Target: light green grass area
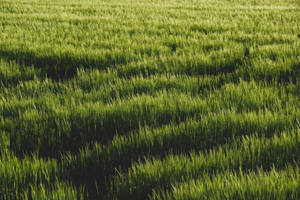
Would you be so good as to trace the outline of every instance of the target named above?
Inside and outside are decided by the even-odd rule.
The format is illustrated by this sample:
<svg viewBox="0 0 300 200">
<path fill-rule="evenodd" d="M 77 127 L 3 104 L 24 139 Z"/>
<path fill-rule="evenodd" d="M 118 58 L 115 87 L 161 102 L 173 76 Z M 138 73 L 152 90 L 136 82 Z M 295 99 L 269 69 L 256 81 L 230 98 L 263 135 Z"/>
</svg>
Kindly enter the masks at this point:
<svg viewBox="0 0 300 200">
<path fill-rule="evenodd" d="M 156 200 L 241 199 L 300 199 L 300 4 L 298 0 L 139 0 L 0 0 L 0 200 L 60 199 Z"/>
</svg>

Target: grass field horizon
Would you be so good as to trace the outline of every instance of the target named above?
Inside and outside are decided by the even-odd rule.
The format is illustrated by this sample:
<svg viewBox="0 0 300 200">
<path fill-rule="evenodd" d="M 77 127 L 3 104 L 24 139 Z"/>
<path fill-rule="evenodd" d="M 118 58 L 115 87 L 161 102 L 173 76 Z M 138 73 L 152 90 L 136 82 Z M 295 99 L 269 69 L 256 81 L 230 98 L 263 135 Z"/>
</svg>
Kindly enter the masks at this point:
<svg viewBox="0 0 300 200">
<path fill-rule="evenodd" d="M 0 0 L 0 200 L 77 199 L 138 200 L 265 199 L 300 199 L 300 4 L 298 0 L 145 0 L 138 1 L 123 0 Z"/>
</svg>

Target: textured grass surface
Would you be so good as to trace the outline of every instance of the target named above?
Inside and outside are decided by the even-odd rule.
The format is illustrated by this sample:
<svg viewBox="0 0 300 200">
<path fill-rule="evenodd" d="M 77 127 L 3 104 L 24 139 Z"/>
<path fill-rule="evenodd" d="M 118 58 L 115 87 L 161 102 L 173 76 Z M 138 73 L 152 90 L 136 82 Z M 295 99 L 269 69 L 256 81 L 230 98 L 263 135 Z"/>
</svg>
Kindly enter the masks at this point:
<svg viewBox="0 0 300 200">
<path fill-rule="evenodd" d="M 165 199 L 299 199 L 300 125 L 300 5 L 297 0 L 239 0 L 223 1 L 215 0 L 143 1 L 49 0 L 0 0 L 0 199 Z"/>
</svg>

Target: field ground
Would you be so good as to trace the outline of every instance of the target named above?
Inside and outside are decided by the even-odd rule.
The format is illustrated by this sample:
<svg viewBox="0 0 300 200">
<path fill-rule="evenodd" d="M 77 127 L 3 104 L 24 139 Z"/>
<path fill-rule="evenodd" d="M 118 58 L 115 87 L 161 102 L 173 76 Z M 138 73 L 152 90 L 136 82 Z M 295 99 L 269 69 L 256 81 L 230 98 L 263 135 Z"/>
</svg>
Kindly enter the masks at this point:
<svg viewBox="0 0 300 200">
<path fill-rule="evenodd" d="M 0 0 L 0 199 L 6 200 L 23 199 L 89 199 L 134 200 L 147 199 L 151 200 L 246 199 L 300 199 L 300 0 L 108 0 Z"/>
</svg>

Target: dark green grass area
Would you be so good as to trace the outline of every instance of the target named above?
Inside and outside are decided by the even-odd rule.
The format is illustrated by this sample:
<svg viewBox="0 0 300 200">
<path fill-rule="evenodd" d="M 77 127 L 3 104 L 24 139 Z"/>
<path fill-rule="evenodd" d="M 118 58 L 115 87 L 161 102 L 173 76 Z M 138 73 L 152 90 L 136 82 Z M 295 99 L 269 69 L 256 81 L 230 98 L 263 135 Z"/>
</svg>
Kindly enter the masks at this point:
<svg viewBox="0 0 300 200">
<path fill-rule="evenodd" d="M 156 200 L 231 199 L 300 199 L 300 37 L 300 6 L 298 0 L 233 0 L 229 1 L 213 0 L 162 1 L 150 0 L 134 1 L 58 0 L 0 0 L 0 199 L 10 200 L 21 199 L 109 199 L 113 200 L 142 199 Z"/>
</svg>

